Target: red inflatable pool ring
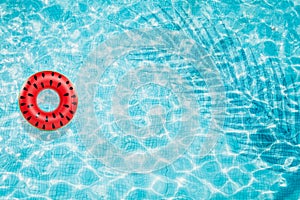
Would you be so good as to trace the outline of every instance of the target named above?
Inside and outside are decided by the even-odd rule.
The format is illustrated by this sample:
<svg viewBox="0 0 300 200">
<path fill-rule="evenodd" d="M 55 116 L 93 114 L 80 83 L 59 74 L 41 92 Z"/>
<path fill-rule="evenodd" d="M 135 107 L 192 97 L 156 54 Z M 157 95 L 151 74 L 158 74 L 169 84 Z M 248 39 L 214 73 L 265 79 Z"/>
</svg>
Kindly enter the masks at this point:
<svg viewBox="0 0 300 200">
<path fill-rule="evenodd" d="M 49 71 L 43 71 L 35 74 L 30 77 L 26 82 L 21 90 L 19 99 L 19 103 L 20 109 L 25 119 L 32 125 L 40 129 L 45 130 L 55 130 L 60 128 L 64 126 L 69 123 L 73 117 L 76 111 L 78 102 L 78 98 L 73 84 L 63 75 L 57 72 Z M 39 108 L 37 104 L 37 97 L 40 92 L 45 89 L 51 89 L 57 92 L 59 96 L 60 100 L 58 107 L 54 111 L 47 112 Z"/>
</svg>

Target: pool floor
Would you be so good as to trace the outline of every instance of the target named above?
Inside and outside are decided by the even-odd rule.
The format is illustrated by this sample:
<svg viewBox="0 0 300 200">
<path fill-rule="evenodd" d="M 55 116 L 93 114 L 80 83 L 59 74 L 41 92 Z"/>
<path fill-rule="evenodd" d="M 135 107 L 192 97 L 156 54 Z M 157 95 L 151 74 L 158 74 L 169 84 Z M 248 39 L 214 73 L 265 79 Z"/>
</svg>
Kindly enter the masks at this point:
<svg viewBox="0 0 300 200">
<path fill-rule="evenodd" d="M 241 1 L 131 1 L 119 2 L 89 0 L 67 1 L 45 0 L 0 0 L 0 192 L 0 199 L 46 199 L 216 199 L 300 199 L 300 109 L 300 2 L 288 0 Z M 65 127 L 52 131 L 43 131 L 32 126 L 23 118 L 18 105 L 19 94 L 27 78 L 38 72 L 48 70 L 60 72 L 71 80 L 78 94 L 78 109 L 72 121 Z M 44 110 L 52 110 L 58 105 L 59 97 L 47 91 L 40 94 L 37 104 Z"/>
</svg>

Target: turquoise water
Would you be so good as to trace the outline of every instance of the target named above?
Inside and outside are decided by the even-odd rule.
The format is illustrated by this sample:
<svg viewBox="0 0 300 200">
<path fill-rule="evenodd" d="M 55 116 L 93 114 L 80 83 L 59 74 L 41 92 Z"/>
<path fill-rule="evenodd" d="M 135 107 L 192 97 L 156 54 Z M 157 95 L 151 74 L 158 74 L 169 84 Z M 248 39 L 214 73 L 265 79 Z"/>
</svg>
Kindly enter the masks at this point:
<svg viewBox="0 0 300 200">
<path fill-rule="evenodd" d="M 160 2 L 128 1 L 124 3 L 88 0 L 84 1 L 56 1 L 50 0 L 10 1 L 0 0 L 0 92 L 0 199 L 299 199 L 300 195 L 300 127 L 299 113 L 300 77 L 300 1 L 191 1 L 168 1 Z M 25 80 L 34 73 L 43 70 L 53 70 L 62 73 L 75 83 L 79 98 L 79 107 L 74 120 L 64 128 L 51 132 L 43 132 L 32 127 L 23 119 L 18 107 L 18 94 Z M 58 100 L 49 93 L 41 98 L 42 109 L 53 109 Z"/>
</svg>

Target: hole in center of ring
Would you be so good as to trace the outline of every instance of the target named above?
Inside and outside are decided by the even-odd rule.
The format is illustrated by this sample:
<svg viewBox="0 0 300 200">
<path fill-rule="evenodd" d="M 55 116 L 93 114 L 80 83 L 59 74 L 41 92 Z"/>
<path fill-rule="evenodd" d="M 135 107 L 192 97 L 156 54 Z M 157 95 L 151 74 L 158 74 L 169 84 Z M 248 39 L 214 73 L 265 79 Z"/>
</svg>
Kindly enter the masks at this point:
<svg viewBox="0 0 300 200">
<path fill-rule="evenodd" d="M 46 112 L 50 112 L 53 111 L 59 106 L 60 100 L 58 93 L 54 90 L 50 89 L 44 89 L 46 90 L 42 90 L 38 95 L 37 100 L 37 104 L 40 109 Z"/>
</svg>

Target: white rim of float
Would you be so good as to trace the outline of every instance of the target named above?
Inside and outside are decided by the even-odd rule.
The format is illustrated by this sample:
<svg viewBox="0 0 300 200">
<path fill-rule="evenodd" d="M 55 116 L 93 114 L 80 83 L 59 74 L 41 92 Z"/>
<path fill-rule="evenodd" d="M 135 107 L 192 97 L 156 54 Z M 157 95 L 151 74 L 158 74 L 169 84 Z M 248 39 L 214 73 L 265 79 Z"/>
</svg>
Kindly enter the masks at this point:
<svg viewBox="0 0 300 200">
<path fill-rule="evenodd" d="M 218 137 L 222 132 L 223 119 L 224 115 L 224 90 L 218 69 L 215 66 L 203 47 L 190 38 L 186 37 L 182 32 L 162 29 L 151 29 L 153 30 L 133 31 L 126 31 L 122 34 L 116 35 L 100 44 L 94 52 L 92 52 L 86 65 L 81 68 L 77 80 L 78 94 L 80 101 L 78 112 L 79 133 L 87 151 L 100 160 L 107 166 L 119 171 L 145 173 L 160 169 L 172 163 L 183 154 L 193 141 L 196 135 L 206 138 L 200 151 L 198 156 L 204 156 L 213 148 L 217 141 Z M 150 152 L 126 152 L 117 147 L 107 139 L 102 131 L 102 126 L 96 116 L 93 100 L 102 75 L 116 60 L 141 47 L 149 47 L 157 49 L 163 49 L 185 58 L 198 70 L 206 83 L 211 100 L 211 120 L 207 132 L 202 133 L 199 126 L 199 114 L 193 105 L 198 105 L 195 95 L 191 93 L 183 94 L 188 96 L 189 101 L 181 96 L 182 90 L 173 88 L 169 88 L 178 98 L 181 103 L 187 105 L 186 112 L 182 114 L 181 129 L 174 139 L 165 146 Z M 125 108 L 122 110 L 120 106 L 116 106 L 112 105 L 112 113 L 119 120 L 126 115 Z M 128 93 L 116 90 L 116 95 L 112 99 L 112 104 L 117 104 L 120 98 L 127 98 Z M 175 80 L 181 76 L 174 73 L 169 73 Z M 135 126 L 137 132 L 141 130 Z M 131 127 L 130 131 L 136 130 Z M 166 87 L 170 85 L 162 85 Z"/>
</svg>

